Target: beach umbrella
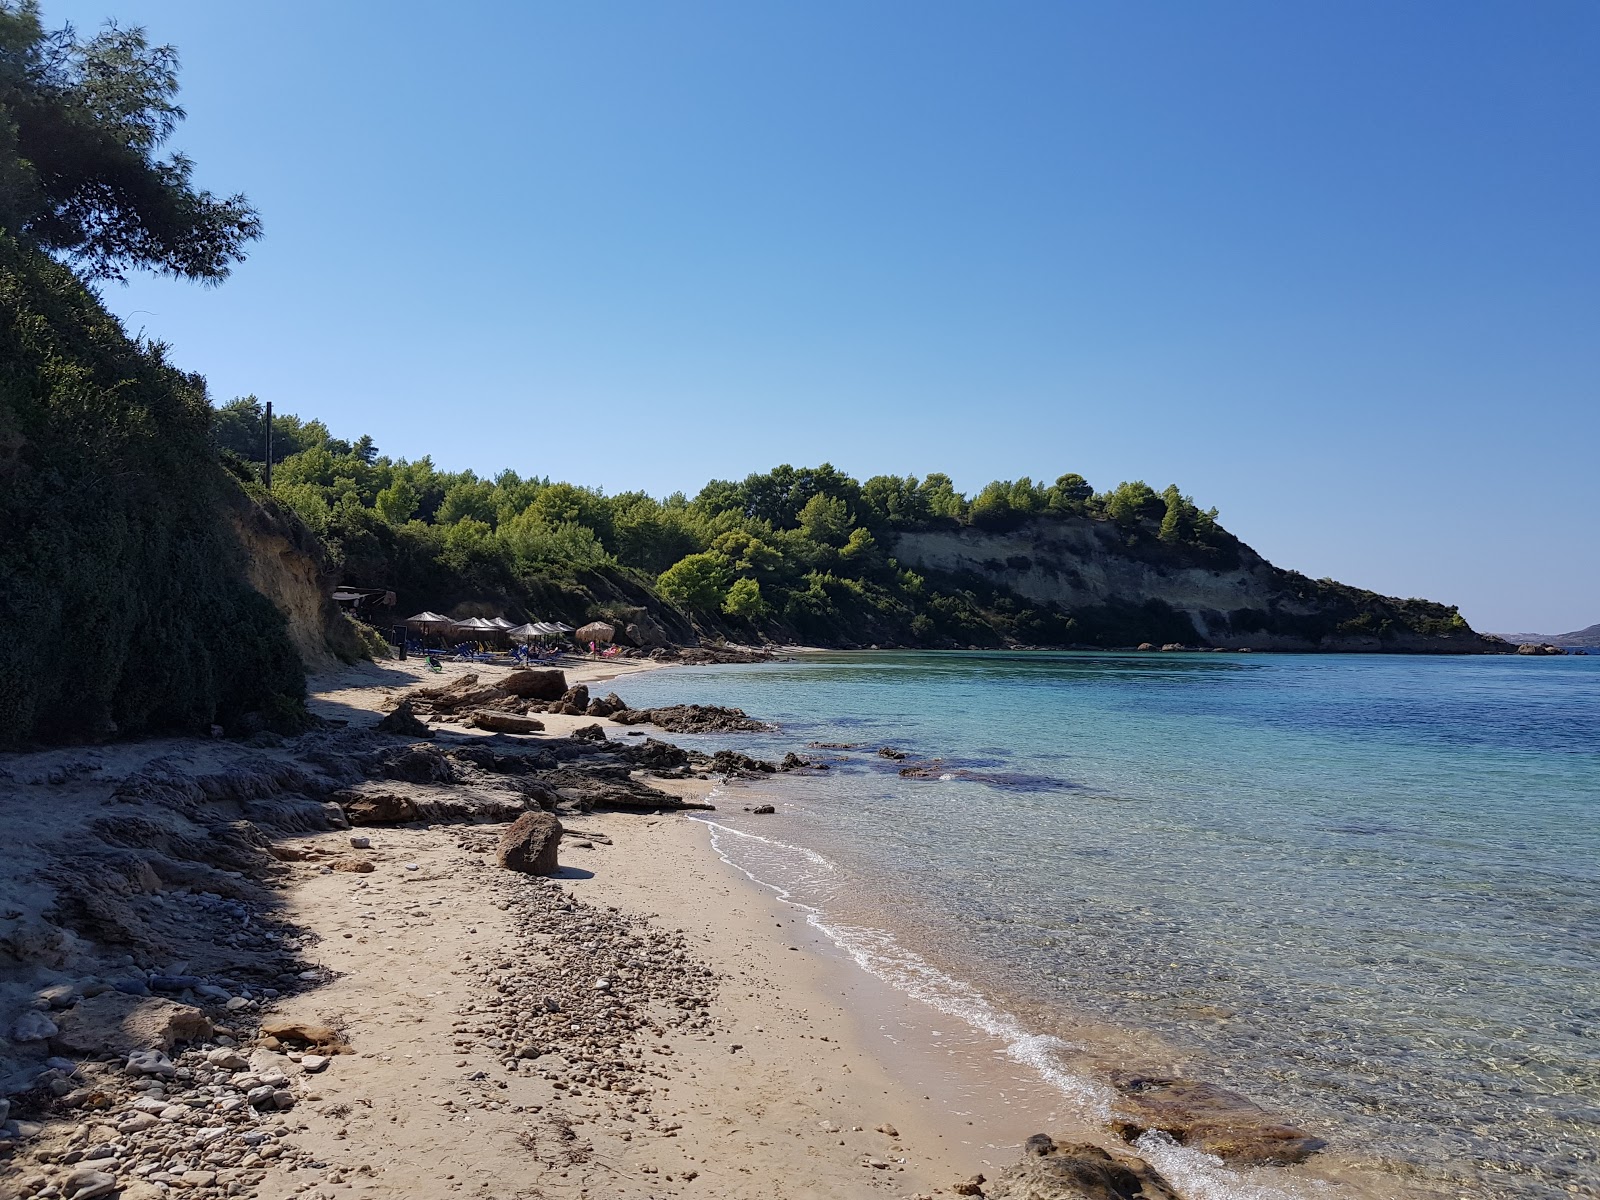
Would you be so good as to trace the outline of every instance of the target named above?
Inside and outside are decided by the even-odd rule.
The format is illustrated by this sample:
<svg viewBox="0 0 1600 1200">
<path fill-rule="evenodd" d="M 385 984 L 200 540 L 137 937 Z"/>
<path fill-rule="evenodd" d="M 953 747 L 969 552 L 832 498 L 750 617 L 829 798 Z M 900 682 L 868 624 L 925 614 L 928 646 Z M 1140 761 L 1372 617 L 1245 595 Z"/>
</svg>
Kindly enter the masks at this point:
<svg viewBox="0 0 1600 1200">
<path fill-rule="evenodd" d="M 512 627 L 505 630 L 508 637 L 524 641 L 541 636 L 541 626 L 531 623 L 521 625 Z"/>
<path fill-rule="evenodd" d="M 569 633 L 574 632 L 573 627 L 558 621 L 550 623 L 554 630 L 559 633 Z"/>
<path fill-rule="evenodd" d="M 415 627 L 427 632 L 432 627 L 444 627 L 453 624 L 452 619 L 431 611 L 425 611 L 408 618 L 404 623 L 408 626 Z"/>
<path fill-rule="evenodd" d="M 480 633 L 500 633 L 500 627 L 483 618 L 473 617 L 453 622 L 451 627 L 456 630 Z"/>
<path fill-rule="evenodd" d="M 597 621 L 588 624 L 576 630 L 574 636 L 578 642 L 612 642 L 615 636 L 615 630 L 609 623 Z"/>
<path fill-rule="evenodd" d="M 488 619 L 489 623 L 504 631 L 508 631 L 515 627 L 512 622 L 500 616 L 496 616 Z"/>
</svg>

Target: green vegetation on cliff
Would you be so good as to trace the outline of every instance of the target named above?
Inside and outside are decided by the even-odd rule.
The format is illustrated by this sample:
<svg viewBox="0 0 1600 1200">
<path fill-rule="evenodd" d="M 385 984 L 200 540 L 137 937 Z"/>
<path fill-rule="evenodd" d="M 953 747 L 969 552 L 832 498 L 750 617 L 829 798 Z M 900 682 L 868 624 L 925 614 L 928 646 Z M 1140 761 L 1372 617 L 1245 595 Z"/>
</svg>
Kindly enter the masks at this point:
<svg viewBox="0 0 1600 1200">
<path fill-rule="evenodd" d="M 323 537 L 349 583 L 397 590 L 407 607 L 447 609 L 477 602 L 524 618 L 563 617 L 572 621 L 648 607 L 672 630 L 692 624 L 703 632 L 825 643 L 927 646 L 1107 644 L 1204 641 L 1186 614 L 1150 598 L 1113 599 L 1070 609 L 1031 600 L 983 573 L 911 570 L 892 550 L 901 535 L 932 529 L 996 536 L 1051 522 L 1091 522 L 1108 533 L 1114 553 L 1162 569 L 1236 570 L 1254 555 L 1174 485 L 1160 492 L 1137 480 L 1098 494 L 1081 476 L 1068 474 L 1048 485 L 1026 479 L 992 482 L 969 499 L 945 476 L 852 478 L 830 466 L 779 468 L 738 481 L 712 480 L 692 499 L 680 494 L 659 500 L 637 491 L 616 494 L 506 471 L 491 479 L 380 455 L 370 439 L 337 440 L 318 422 L 276 415 L 274 439 L 297 447 L 274 466 L 273 495 Z M 1303 598 L 1315 615 L 1241 610 L 1244 631 L 1317 641 L 1340 636 L 1430 635 L 1467 630 L 1455 610 L 1423 601 L 1400 602 L 1275 571 L 1287 601 Z M 263 412 L 255 397 L 244 397 L 219 410 L 217 425 L 224 454 L 260 465 Z"/>
<path fill-rule="evenodd" d="M 293 723 L 303 710 L 304 678 L 279 611 L 246 583 L 241 549 L 228 524 L 229 511 L 253 503 L 217 462 L 203 382 L 168 365 L 161 345 L 134 342 L 66 263 L 91 278 L 115 277 L 132 266 L 205 281 L 222 278 L 256 229 L 254 215 L 239 197 L 221 201 L 190 187 L 186 161 L 153 157 L 178 118 L 170 50 L 149 47 L 137 31 L 111 29 L 89 40 L 43 32 L 32 3 L 0 5 L 0 622 L 8 641 L 0 662 L 0 744 L 232 723 L 253 711 L 281 725 Z"/>
</svg>

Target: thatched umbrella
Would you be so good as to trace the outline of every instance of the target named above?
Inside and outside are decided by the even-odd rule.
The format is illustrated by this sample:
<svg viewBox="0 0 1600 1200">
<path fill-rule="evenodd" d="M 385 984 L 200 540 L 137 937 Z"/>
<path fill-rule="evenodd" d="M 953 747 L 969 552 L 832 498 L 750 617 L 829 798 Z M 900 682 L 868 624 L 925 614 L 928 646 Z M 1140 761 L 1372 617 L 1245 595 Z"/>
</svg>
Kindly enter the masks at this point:
<svg viewBox="0 0 1600 1200">
<path fill-rule="evenodd" d="M 594 621 L 576 630 L 573 635 L 576 640 L 581 643 L 590 642 L 602 642 L 609 643 L 614 640 L 615 632 L 614 627 L 605 622 Z"/>
</svg>

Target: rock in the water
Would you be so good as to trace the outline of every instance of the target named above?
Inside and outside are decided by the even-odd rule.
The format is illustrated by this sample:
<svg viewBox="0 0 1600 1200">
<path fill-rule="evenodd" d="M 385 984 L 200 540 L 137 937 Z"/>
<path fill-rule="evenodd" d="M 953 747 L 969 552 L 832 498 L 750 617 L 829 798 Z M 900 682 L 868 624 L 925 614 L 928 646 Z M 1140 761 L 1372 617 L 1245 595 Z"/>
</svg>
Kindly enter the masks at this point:
<svg viewBox="0 0 1600 1200">
<path fill-rule="evenodd" d="M 544 701 L 561 699 L 568 690 L 564 673 L 557 669 L 524 669 L 511 672 L 501 680 L 498 686 L 507 693 L 513 696 Z"/>
<path fill-rule="evenodd" d="M 545 728 L 543 722 L 533 717 L 507 712 L 491 710 L 477 710 L 469 717 L 469 723 L 479 728 L 501 733 L 524 734 L 539 732 Z"/>
<path fill-rule="evenodd" d="M 503 835 L 497 851 L 497 860 L 500 866 L 524 873 L 540 875 L 554 874 L 559 868 L 557 854 L 563 827 L 553 815 L 540 811 L 525 813 L 516 819 Z"/>
<path fill-rule="evenodd" d="M 879 757 L 891 760 L 903 760 L 908 757 L 906 753 L 898 750 L 892 747 L 885 746 L 876 751 Z"/>
<path fill-rule="evenodd" d="M 1167 1134 L 1180 1144 L 1216 1156 L 1233 1165 L 1298 1164 L 1327 1144 L 1307 1132 L 1278 1120 L 1242 1095 L 1205 1082 L 1120 1071 L 1112 1073 L 1111 1082 L 1120 1094 L 1111 1123 L 1118 1134 L 1130 1142 L 1146 1131 L 1156 1130 Z"/>
<path fill-rule="evenodd" d="M 764 804 L 753 807 L 750 811 L 755 815 L 772 815 L 776 813 L 775 806 L 770 804 Z"/>
<path fill-rule="evenodd" d="M 643 742 L 626 748 L 625 752 L 632 761 L 643 767 L 658 770 L 668 770 L 688 764 L 689 756 L 687 751 L 677 746 L 652 738 L 646 738 Z"/>
<path fill-rule="evenodd" d="M 1028 1148 L 1021 1162 L 1005 1170 L 981 1192 L 991 1200 L 1177 1200 L 1177 1195 L 1167 1182 L 1144 1161 L 1132 1156 L 1114 1156 L 1098 1146 L 1085 1143 L 1059 1146 L 1043 1134 L 1029 1139 Z"/>
<path fill-rule="evenodd" d="M 411 699 L 401 701 L 393 710 L 380 721 L 377 727 L 380 731 L 400 734 L 411 737 L 433 738 L 436 734 L 413 711 Z"/>
<path fill-rule="evenodd" d="M 641 710 L 623 710 L 613 715 L 613 719 L 625 724 L 652 723 L 666 732 L 696 733 L 770 731 L 772 727 L 751 718 L 742 710 L 735 708 L 689 704 Z"/>
<path fill-rule="evenodd" d="M 87 999 L 56 1017 L 59 1029 L 50 1042 L 55 1052 L 70 1057 L 89 1057 L 109 1051 L 120 1055 L 153 1048 L 169 1051 L 176 1043 L 205 1040 L 212 1036 L 212 1023 L 200 1009 L 160 998 L 135 996 L 112 990 Z"/>
</svg>

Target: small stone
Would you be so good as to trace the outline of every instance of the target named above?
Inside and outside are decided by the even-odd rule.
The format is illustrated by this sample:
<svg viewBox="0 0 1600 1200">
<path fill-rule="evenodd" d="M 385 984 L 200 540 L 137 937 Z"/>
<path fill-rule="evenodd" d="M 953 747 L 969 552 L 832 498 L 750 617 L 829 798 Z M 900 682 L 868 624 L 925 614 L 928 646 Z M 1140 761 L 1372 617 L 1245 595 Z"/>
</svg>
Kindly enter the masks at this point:
<svg viewBox="0 0 1600 1200">
<path fill-rule="evenodd" d="M 980 1173 L 952 1185 L 952 1190 L 956 1195 L 969 1196 L 983 1196 L 982 1184 L 986 1181 L 986 1177 Z"/>
<path fill-rule="evenodd" d="M 272 1104 L 276 1089 L 269 1085 L 262 1084 L 249 1090 L 246 1097 L 251 1106 L 257 1108 L 265 1108 Z"/>
<path fill-rule="evenodd" d="M 876 1127 L 876 1131 L 881 1133 L 891 1138 L 899 1138 L 898 1130 L 891 1124 L 885 1123 Z"/>
<path fill-rule="evenodd" d="M 129 1055 L 125 1068 L 126 1073 L 130 1075 L 140 1075 L 164 1078 L 174 1078 L 178 1070 L 165 1053 L 158 1050 L 145 1050 Z"/>
<path fill-rule="evenodd" d="M 605 978 L 597 978 L 592 985 L 594 991 L 605 992 L 610 991 L 611 985 L 609 980 Z"/>
<path fill-rule="evenodd" d="M 124 1134 L 136 1133 L 162 1124 L 157 1116 L 149 1112 L 139 1112 L 118 1124 L 117 1128 L 118 1132 Z"/>
<path fill-rule="evenodd" d="M 220 1048 L 209 1052 L 206 1056 L 206 1060 L 209 1064 L 226 1070 L 235 1071 L 242 1070 L 248 1067 L 248 1061 L 233 1048 Z"/>
<path fill-rule="evenodd" d="M 351 847 L 355 849 L 370 849 L 372 844 L 369 836 L 351 836 L 349 840 Z"/>
<path fill-rule="evenodd" d="M 279 1110 L 287 1110 L 293 1108 L 295 1101 L 295 1096 L 288 1090 L 276 1090 L 272 1096 L 273 1106 Z"/>
<path fill-rule="evenodd" d="M 315 1073 L 322 1071 L 329 1065 L 330 1059 L 325 1056 L 308 1054 L 301 1057 L 300 1064 L 306 1072 Z"/>
<path fill-rule="evenodd" d="M 197 1169 L 192 1169 L 184 1172 L 180 1178 L 185 1185 L 191 1187 L 211 1187 L 215 1185 L 217 1178 L 217 1172 Z"/>
<path fill-rule="evenodd" d="M 237 1012 L 250 1006 L 251 1001 L 244 997 L 236 996 L 227 1000 L 225 1007 L 228 1012 Z"/>
</svg>

